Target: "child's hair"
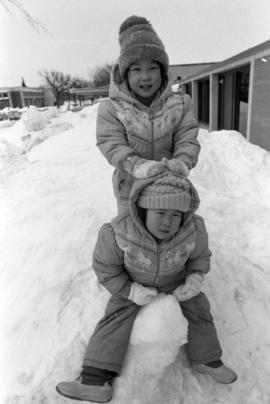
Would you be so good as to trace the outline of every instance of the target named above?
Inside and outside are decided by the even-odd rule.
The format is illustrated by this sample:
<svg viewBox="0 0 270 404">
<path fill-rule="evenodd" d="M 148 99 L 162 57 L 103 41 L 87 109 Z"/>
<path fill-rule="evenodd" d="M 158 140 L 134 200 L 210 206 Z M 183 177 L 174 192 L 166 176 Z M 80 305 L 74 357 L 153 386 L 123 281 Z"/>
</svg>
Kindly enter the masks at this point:
<svg viewBox="0 0 270 404">
<path fill-rule="evenodd" d="M 143 208 L 138 206 L 137 209 L 139 218 L 140 218 L 145 225 L 146 222 L 146 217 L 147 209 Z"/>
<path fill-rule="evenodd" d="M 159 63 L 161 67 L 162 77 L 167 75 L 169 67 L 169 60 L 163 43 L 154 30 L 150 22 L 145 17 L 133 16 L 127 18 L 121 25 L 119 31 L 119 42 L 121 49 L 119 59 L 119 69 L 122 77 L 125 77 L 130 65 L 140 58 L 144 58 L 153 60 Z"/>
</svg>

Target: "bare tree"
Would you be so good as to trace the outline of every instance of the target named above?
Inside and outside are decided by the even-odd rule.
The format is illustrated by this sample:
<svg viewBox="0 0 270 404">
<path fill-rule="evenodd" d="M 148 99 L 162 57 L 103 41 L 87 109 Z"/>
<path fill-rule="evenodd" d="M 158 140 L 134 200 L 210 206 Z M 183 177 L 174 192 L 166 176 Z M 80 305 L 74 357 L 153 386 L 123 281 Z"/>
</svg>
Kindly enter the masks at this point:
<svg viewBox="0 0 270 404">
<path fill-rule="evenodd" d="M 110 82 L 110 76 L 111 70 L 113 65 L 108 63 L 106 63 L 106 64 L 102 66 L 96 67 L 94 71 L 89 73 L 90 77 L 90 82 L 93 87 L 99 87 L 108 85 Z"/>
<path fill-rule="evenodd" d="M 45 31 L 47 32 L 47 29 L 38 21 L 30 15 L 26 8 L 22 5 L 20 1 L 16 0 L 0 0 L 0 4 L 6 9 L 6 11 L 12 14 L 14 9 L 18 10 L 32 27 L 33 27 L 36 32 Z"/>
<path fill-rule="evenodd" d="M 56 99 L 56 103 L 57 107 L 59 107 L 64 99 L 65 93 L 66 93 L 68 89 L 72 87 L 72 79 L 70 75 L 57 71 L 50 71 L 44 70 L 39 72 L 40 76 L 44 78 L 46 82 L 50 87 L 51 88 Z"/>
<path fill-rule="evenodd" d="M 76 76 L 71 78 L 71 87 L 77 88 L 81 88 L 90 87 L 91 85 L 91 83 L 87 80 L 79 76 Z"/>
</svg>

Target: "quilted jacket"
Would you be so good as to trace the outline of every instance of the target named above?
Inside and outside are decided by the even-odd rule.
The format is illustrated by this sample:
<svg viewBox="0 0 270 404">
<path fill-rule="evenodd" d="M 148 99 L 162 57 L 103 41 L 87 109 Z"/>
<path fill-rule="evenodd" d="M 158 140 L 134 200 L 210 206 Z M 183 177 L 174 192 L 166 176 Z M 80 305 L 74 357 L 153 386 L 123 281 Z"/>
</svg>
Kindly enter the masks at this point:
<svg viewBox="0 0 270 404">
<path fill-rule="evenodd" d="M 190 169 L 196 165 L 200 148 L 197 138 L 198 132 L 198 124 L 193 115 L 191 98 L 187 95 L 173 94 L 168 77 L 164 82 L 162 90 L 158 92 L 150 107 L 143 105 L 130 91 L 126 81 L 121 81 L 117 64 L 112 71 L 109 94 L 109 98 L 101 103 L 98 110 L 96 134 L 97 138 L 97 145 L 110 164 L 116 167 L 113 177 L 114 190 L 117 198 L 124 199 L 128 198 L 133 181 L 133 177 L 124 170 L 121 164 L 128 157 L 134 154 L 142 158 L 159 161 L 164 157 L 170 158 L 181 158 Z"/>
<path fill-rule="evenodd" d="M 118 216 L 109 223 L 104 224 L 100 230 L 98 238 L 93 255 L 93 267 L 99 281 L 113 295 L 118 293 L 128 298 L 131 282 L 135 281 L 144 285 L 155 287 L 160 292 L 169 293 L 182 283 L 187 275 L 194 271 L 208 272 L 210 268 L 210 259 L 211 253 L 208 247 L 208 238 L 203 219 L 195 213 L 199 204 L 198 194 L 192 184 L 192 200 L 190 210 L 184 214 L 183 220 L 178 232 L 169 240 L 158 242 L 145 227 L 139 216 L 136 201 L 143 188 L 152 181 L 164 174 L 145 180 L 135 180 L 130 194 L 129 205 L 129 212 Z"/>
</svg>

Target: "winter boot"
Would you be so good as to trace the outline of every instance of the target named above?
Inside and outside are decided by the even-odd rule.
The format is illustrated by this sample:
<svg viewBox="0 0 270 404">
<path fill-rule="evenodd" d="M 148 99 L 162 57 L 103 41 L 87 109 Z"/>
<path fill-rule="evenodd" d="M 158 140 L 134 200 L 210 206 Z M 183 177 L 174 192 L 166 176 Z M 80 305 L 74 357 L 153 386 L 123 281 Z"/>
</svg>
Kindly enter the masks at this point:
<svg viewBox="0 0 270 404">
<path fill-rule="evenodd" d="M 74 381 L 66 382 L 60 382 L 56 387 L 56 391 L 61 395 L 69 398 L 78 400 L 95 402 L 100 403 L 105 403 L 111 400 L 112 396 L 112 386 L 107 383 L 103 385 L 97 385 L 81 384 L 81 377 L 80 377 Z"/>
<path fill-rule="evenodd" d="M 237 379 L 237 374 L 232 370 L 223 364 L 222 361 L 217 361 L 215 362 L 219 362 L 218 366 L 213 366 L 210 364 L 194 364 L 193 366 L 194 370 L 195 370 L 201 373 L 206 374 L 210 376 L 217 382 L 225 384 L 229 384 L 235 382 Z"/>
</svg>

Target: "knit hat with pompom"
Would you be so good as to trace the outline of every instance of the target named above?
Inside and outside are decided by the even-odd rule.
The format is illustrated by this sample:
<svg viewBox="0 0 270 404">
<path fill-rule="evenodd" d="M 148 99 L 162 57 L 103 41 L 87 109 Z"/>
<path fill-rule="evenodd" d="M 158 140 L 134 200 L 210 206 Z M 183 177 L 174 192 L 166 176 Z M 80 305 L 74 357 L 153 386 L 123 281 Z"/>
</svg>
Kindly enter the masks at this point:
<svg viewBox="0 0 270 404">
<path fill-rule="evenodd" d="M 146 18 L 133 15 L 125 20 L 121 25 L 119 31 L 119 42 L 120 46 L 119 67 L 121 75 L 124 77 L 130 65 L 140 58 L 145 58 L 160 62 L 165 74 L 168 72 L 169 64 L 169 59 L 162 42 L 154 30 L 150 22 Z"/>
<path fill-rule="evenodd" d="M 190 208 L 191 200 L 190 189 L 190 185 L 188 181 L 185 177 L 181 177 L 172 173 L 170 173 L 159 178 L 145 187 L 141 193 L 136 204 L 140 207 L 147 209 L 172 209 L 179 210 L 183 212 L 187 212 Z"/>
</svg>

